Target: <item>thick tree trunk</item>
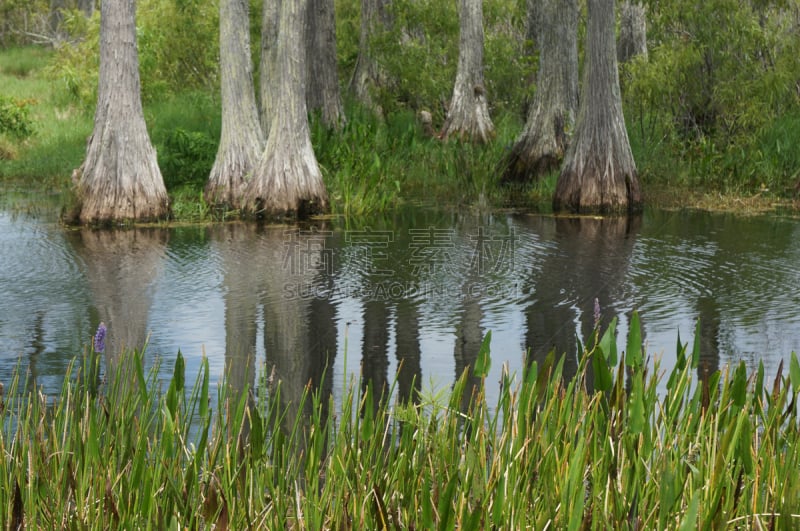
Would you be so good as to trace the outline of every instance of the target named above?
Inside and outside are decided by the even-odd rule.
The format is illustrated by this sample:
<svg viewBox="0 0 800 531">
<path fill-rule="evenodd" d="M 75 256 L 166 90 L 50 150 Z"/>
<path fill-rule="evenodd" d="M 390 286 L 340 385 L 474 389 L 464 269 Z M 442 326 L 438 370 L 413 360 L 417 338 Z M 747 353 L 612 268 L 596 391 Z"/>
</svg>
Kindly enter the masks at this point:
<svg viewBox="0 0 800 531">
<path fill-rule="evenodd" d="M 278 39 L 281 7 L 283 0 L 264 0 L 262 15 L 261 52 L 260 63 L 260 122 L 266 139 L 269 135 L 269 130 L 279 104 L 278 93 L 280 74 L 280 68 L 278 60 Z"/>
<path fill-rule="evenodd" d="M 206 201 L 212 204 L 219 204 L 238 209 L 246 183 L 246 179 L 252 172 L 264 147 L 264 136 L 258 121 L 258 112 L 255 99 L 250 52 L 248 0 L 220 0 L 220 65 L 222 100 L 222 125 L 220 142 L 216 158 L 205 192 Z"/>
<path fill-rule="evenodd" d="M 614 23 L 614 0 L 589 0 L 586 60 L 580 108 L 574 136 L 566 157 L 564 166 L 557 182 L 553 203 L 554 211 L 593 212 L 605 213 L 635 210 L 641 207 L 642 202 L 639 182 L 626 130 L 621 102 L 616 54 Z"/>
<path fill-rule="evenodd" d="M 307 53 L 307 75 L 306 98 L 309 111 L 314 112 L 319 111 L 323 122 L 328 128 L 339 129 L 345 123 L 345 116 L 340 93 L 336 49 L 336 38 L 334 4 L 333 0 L 310 0 L 307 21 L 307 34 L 309 46 Z"/>
<path fill-rule="evenodd" d="M 507 157 L 501 163 L 503 182 L 528 181 L 539 177 L 555 169 L 560 165 L 569 143 L 569 137 L 573 129 L 578 106 L 578 79 L 577 34 L 578 8 L 577 0 L 541 0 L 536 8 L 540 13 L 538 20 L 543 21 L 538 33 L 541 37 L 537 85 L 533 103 L 529 108 L 526 124 Z"/>
<path fill-rule="evenodd" d="M 279 104 L 275 109 L 266 146 L 245 191 L 243 199 L 243 210 L 257 217 L 302 217 L 327 210 L 328 200 L 321 172 L 311 144 L 305 98 L 305 48 L 304 25 L 308 0 L 284 1 L 282 7 L 277 50 L 280 72 L 278 92 Z"/>
<path fill-rule="evenodd" d="M 376 104 L 374 98 L 374 91 L 386 84 L 386 76 L 375 57 L 372 42 L 377 35 L 390 26 L 391 20 L 389 13 L 390 0 L 361 0 L 361 13 L 358 57 L 352 78 L 350 82 L 350 90 L 359 102 L 382 115 L 382 110 Z"/>
<path fill-rule="evenodd" d="M 447 117 L 442 129 L 442 138 L 454 136 L 482 143 L 488 142 L 494 135 L 494 126 L 489 115 L 483 72 L 483 56 L 484 40 L 482 10 L 482 0 L 459 0 L 460 39 L 459 44 L 459 60 L 453 94 Z"/>
<path fill-rule="evenodd" d="M 159 219 L 167 215 L 169 210 L 167 195 L 162 176 L 157 164 L 156 153 L 148 136 L 141 103 L 135 21 L 135 0 L 103 0 L 101 8 L 100 61 L 98 95 L 93 134 L 89 140 L 86 157 L 82 165 L 73 174 L 80 206 L 76 217 L 82 223 Z"/>
<path fill-rule="evenodd" d="M 648 52 L 647 47 L 645 6 L 641 3 L 637 1 L 626 0 L 621 3 L 620 24 L 620 28 L 617 46 L 617 54 L 619 63 L 624 63 L 636 56 L 641 55 L 646 59 Z"/>
</svg>

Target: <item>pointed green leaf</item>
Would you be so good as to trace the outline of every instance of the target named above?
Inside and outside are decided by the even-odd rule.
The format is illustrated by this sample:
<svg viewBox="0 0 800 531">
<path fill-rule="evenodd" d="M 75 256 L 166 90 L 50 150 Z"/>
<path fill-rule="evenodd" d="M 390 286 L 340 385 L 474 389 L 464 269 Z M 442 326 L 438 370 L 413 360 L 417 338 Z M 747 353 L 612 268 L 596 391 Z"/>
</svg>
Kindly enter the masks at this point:
<svg viewBox="0 0 800 531">
<path fill-rule="evenodd" d="M 614 367 L 617 365 L 618 359 L 618 355 L 616 341 L 616 337 L 617 317 L 614 317 L 600 340 L 600 346 L 608 363 L 609 366 Z"/>
<path fill-rule="evenodd" d="M 680 331 L 678 330 L 677 338 L 676 353 L 676 362 L 675 366 L 677 371 L 682 371 L 685 366 L 686 360 L 686 351 L 687 345 L 681 342 Z"/>
<path fill-rule="evenodd" d="M 204 355 L 201 364 L 201 369 L 203 372 L 203 378 L 201 386 L 200 400 L 199 409 L 200 417 L 204 419 L 208 415 L 209 407 L 209 367 L 208 360 Z"/>
<path fill-rule="evenodd" d="M 644 394 L 642 378 L 642 372 L 637 372 L 633 378 L 633 388 L 629 400 L 630 400 L 629 407 L 630 407 L 629 414 L 630 429 L 632 434 L 639 434 L 644 431 L 645 423 L 645 415 Z"/>
<path fill-rule="evenodd" d="M 733 381 L 731 388 L 731 398 L 735 406 L 739 409 L 743 407 L 746 400 L 747 392 L 747 370 L 744 362 L 742 361 L 738 366 L 734 374 Z"/>
<path fill-rule="evenodd" d="M 790 379 L 793 391 L 796 395 L 800 389 L 800 363 L 798 363 L 798 359 L 796 353 L 792 351 L 790 361 Z"/>
<path fill-rule="evenodd" d="M 626 361 L 629 366 L 633 367 L 637 367 L 641 366 L 643 362 L 642 353 L 642 336 L 639 316 L 638 311 L 634 310 L 630 322 L 627 342 L 626 355 Z"/>
<path fill-rule="evenodd" d="M 702 497 L 702 488 L 698 488 L 693 494 L 687 510 L 684 514 L 684 517 L 679 528 L 680 531 L 692 531 L 697 529 L 697 519 L 700 501 Z"/>
<path fill-rule="evenodd" d="M 599 347 L 592 355 L 592 362 L 595 378 L 594 385 L 597 390 L 603 392 L 609 391 L 613 385 L 613 375 L 609 368 L 609 365 L 604 355 L 604 351 Z M 600 349 L 600 353 L 596 351 Z"/>
<path fill-rule="evenodd" d="M 487 332 L 483 339 L 478 356 L 475 362 L 474 373 L 476 377 L 483 378 L 487 377 L 491 366 L 490 349 L 491 335 L 491 331 L 487 331 Z"/>
</svg>

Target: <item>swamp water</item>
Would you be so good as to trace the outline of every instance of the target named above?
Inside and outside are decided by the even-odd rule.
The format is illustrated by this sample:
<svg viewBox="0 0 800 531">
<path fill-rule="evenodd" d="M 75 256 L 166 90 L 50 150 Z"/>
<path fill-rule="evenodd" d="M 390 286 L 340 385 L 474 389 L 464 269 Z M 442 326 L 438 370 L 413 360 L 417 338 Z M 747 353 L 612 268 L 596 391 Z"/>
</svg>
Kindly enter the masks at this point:
<svg viewBox="0 0 800 531">
<path fill-rule="evenodd" d="M 595 324 L 594 299 L 599 299 L 601 326 L 619 316 L 618 343 L 623 346 L 629 316 L 635 308 L 640 313 L 647 354 L 660 357 L 662 368 L 671 369 L 678 332 L 684 342 L 692 342 L 698 317 L 702 353 L 699 377 L 742 359 L 752 371 L 762 360 L 769 375 L 800 346 L 800 222 L 793 219 L 653 211 L 634 219 L 565 218 L 516 213 L 477 214 L 412 208 L 350 226 L 338 220 L 303 226 L 260 226 L 242 223 L 208 226 L 99 231 L 65 229 L 51 216 L 0 209 L 0 380 L 7 383 L 18 366 L 49 394 L 58 394 L 70 361 L 84 353 L 100 320 L 108 324 L 106 363 L 123 347 L 139 347 L 147 340 L 146 365 L 161 359 L 162 378 L 168 379 L 179 348 L 186 360 L 187 376 L 192 382 L 204 354 L 217 380 L 226 373 L 234 389 L 253 384 L 262 376 L 281 380 L 283 399 L 295 400 L 308 382 L 340 396 L 349 378 L 361 374 L 379 386 L 395 384 L 399 396 L 445 389 L 476 359 L 484 334 L 491 329 L 492 368 L 487 380 L 489 404 L 493 404 L 503 364 L 519 376 L 527 356 L 539 360 L 553 347 L 566 354 L 565 374 L 577 368 L 576 338 L 586 338 Z"/>
</svg>

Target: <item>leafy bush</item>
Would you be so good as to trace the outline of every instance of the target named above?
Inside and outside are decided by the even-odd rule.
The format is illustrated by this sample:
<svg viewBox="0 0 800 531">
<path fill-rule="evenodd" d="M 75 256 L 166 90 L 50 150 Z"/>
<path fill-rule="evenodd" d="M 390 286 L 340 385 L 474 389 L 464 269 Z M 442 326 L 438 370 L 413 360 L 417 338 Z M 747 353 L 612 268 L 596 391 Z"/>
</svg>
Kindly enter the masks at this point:
<svg viewBox="0 0 800 531">
<path fill-rule="evenodd" d="M 648 3 L 649 59 L 637 59 L 623 67 L 622 76 L 626 113 L 632 133 L 637 142 L 671 158 L 673 171 L 655 171 L 673 181 L 675 162 L 679 163 L 688 184 L 746 192 L 765 189 L 765 170 L 778 188 L 784 189 L 788 179 L 800 169 L 789 150 L 780 148 L 782 140 L 768 137 L 788 132 L 783 116 L 793 116 L 800 112 L 796 82 L 800 75 L 797 5 L 795 1 L 767 2 L 759 0 L 713 0 L 699 3 L 687 0 Z M 762 142 L 767 142 L 768 154 L 762 150 Z M 649 156 L 647 163 L 662 164 Z"/>
<path fill-rule="evenodd" d="M 35 101 L 30 99 L 22 100 L 0 95 L 0 134 L 6 134 L 21 139 L 29 137 L 34 131 L 34 127 L 29 108 Z"/>
<path fill-rule="evenodd" d="M 377 94 L 377 100 L 387 114 L 408 110 L 415 111 L 426 109 L 432 113 L 434 123 L 439 124 L 444 121 L 456 76 L 459 50 L 459 20 L 455 2 L 443 2 L 439 0 L 394 0 L 390 5 L 392 24 L 386 32 L 375 36 L 373 44 L 378 61 L 385 69 L 391 82 Z M 493 114 L 508 110 L 516 112 L 528 89 L 527 81 L 535 65 L 532 60 L 524 51 L 524 10 L 519 2 L 504 1 L 484 4 L 484 58 L 486 87 Z M 336 4 L 337 14 L 337 35 L 341 78 L 347 80 L 353 71 L 358 53 L 359 26 L 358 21 L 360 1 L 352 0 L 338 0 Z"/>
<path fill-rule="evenodd" d="M 218 145 L 207 133 L 190 131 L 180 128 L 176 128 L 167 134 L 162 142 L 158 147 L 158 161 L 166 186 L 170 188 L 188 184 L 202 188 L 208 177 L 215 159 Z"/>
<path fill-rule="evenodd" d="M 137 5 L 137 39 L 142 92 L 142 99 L 146 102 L 183 91 L 201 88 L 215 91 L 218 84 L 218 2 L 201 0 L 140 0 Z M 95 104 L 99 63 L 99 38 L 100 16 L 99 10 L 88 20 L 78 11 L 65 12 L 65 26 L 70 33 L 73 41 L 62 45 L 51 68 L 51 77 L 63 81 L 69 94 L 89 108 Z"/>
</svg>

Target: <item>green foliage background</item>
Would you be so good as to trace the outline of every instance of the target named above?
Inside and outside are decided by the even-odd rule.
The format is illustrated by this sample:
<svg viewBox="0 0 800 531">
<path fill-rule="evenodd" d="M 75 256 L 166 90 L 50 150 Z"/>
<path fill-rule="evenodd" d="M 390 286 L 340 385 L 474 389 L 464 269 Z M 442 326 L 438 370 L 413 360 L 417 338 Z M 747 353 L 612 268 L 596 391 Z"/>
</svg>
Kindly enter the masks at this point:
<svg viewBox="0 0 800 531">
<path fill-rule="evenodd" d="M 749 192 L 770 189 L 782 193 L 793 186 L 800 166 L 788 146 L 798 144 L 800 60 L 800 4 L 795 0 L 711 0 L 705 1 L 671 0 L 666 2 L 647 2 L 649 58 L 634 61 L 623 68 L 625 110 L 639 166 L 648 178 L 667 179 L 683 185 Z"/>
<path fill-rule="evenodd" d="M 800 156 L 795 148 L 800 142 L 800 0 L 646 0 L 649 56 L 620 66 L 624 106 L 632 147 L 644 184 L 657 184 L 689 189 L 787 197 L 794 194 L 800 173 Z M 422 188 L 409 180 L 424 178 L 410 160 L 427 160 L 432 171 L 445 171 L 453 189 L 464 190 L 463 174 L 472 175 L 466 187 L 480 194 L 493 185 L 497 162 L 521 129 L 526 103 L 535 89 L 536 53 L 525 39 L 527 0 L 484 0 L 486 84 L 493 121 L 504 126 L 493 146 L 480 151 L 470 146 L 468 155 L 456 148 L 425 142 L 414 117 L 422 109 L 432 112 L 434 127 L 443 123 L 456 74 L 459 26 L 455 0 L 394 0 L 390 5 L 394 23 L 371 44 L 392 82 L 375 95 L 385 115 L 377 121 L 348 101 L 348 116 L 359 122 L 340 132 L 316 132 L 313 140 L 333 193 L 348 198 L 353 189 L 369 189 L 388 205 L 385 195 Z M 161 161 L 175 185 L 198 184 L 213 160 L 218 134 L 218 0 L 139 0 L 137 19 L 143 97 Z M 57 87 L 61 106 L 78 106 L 90 118 L 96 99 L 99 12 L 89 19 L 74 9 L 63 11 L 59 31 L 68 37 L 55 40 L 57 49 L 48 71 Z M 345 98 L 358 53 L 361 0 L 335 0 L 340 78 Z M 48 14 L 49 2 L 6 0 L 0 7 L 0 46 L 9 46 L 25 39 L 17 30 L 25 20 L 40 20 Z M 260 42 L 261 0 L 250 0 L 252 61 L 257 70 Z M 202 93 L 205 104 L 167 111 L 168 105 L 183 105 Z M 375 149 L 348 149 L 354 135 Z M 582 47 L 586 13 L 583 9 L 579 34 Z M 203 119 L 194 120 L 180 114 L 204 113 Z M 400 131 L 399 139 L 388 141 L 390 131 Z M 165 112 L 174 122 L 158 117 Z M 528 190 L 528 198 L 540 192 Z"/>
</svg>

